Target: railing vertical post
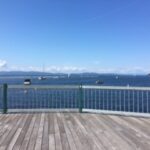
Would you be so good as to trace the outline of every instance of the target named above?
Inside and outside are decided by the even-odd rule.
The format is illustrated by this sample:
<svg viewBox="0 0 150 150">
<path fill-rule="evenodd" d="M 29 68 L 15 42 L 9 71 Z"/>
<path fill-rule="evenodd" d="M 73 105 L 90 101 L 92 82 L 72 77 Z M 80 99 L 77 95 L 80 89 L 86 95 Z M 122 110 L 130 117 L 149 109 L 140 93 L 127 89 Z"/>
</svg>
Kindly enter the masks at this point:
<svg viewBox="0 0 150 150">
<path fill-rule="evenodd" d="M 7 112 L 7 108 L 8 110 L 7 105 L 7 93 L 8 85 L 7 84 L 3 84 L 3 113 L 6 114 Z"/>
<path fill-rule="evenodd" d="M 83 92 L 82 83 L 79 87 L 79 112 L 82 113 L 83 105 Z"/>
</svg>

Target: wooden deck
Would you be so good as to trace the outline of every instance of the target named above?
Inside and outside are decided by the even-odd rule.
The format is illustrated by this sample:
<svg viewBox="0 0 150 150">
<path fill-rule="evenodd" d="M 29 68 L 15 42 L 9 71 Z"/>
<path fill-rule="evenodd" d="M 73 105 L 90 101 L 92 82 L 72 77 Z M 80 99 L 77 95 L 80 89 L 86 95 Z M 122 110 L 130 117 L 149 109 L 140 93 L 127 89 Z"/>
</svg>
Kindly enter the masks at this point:
<svg viewBox="0 0 150 150">
<path fill-rule="evenodd" d="M 105 115 L 95 114 L 63 113 L 40 113 L 38 114 L 12 114 L 0 115 L 0 150 L 6 150 L 4 149 L 13 150 L 35 150 L 70 150 L 106 150 L 135 150 L 133 149 L 150 150 L 150 119 L 146 118 L 140 118 L 128 117 Z"/>
</svg>

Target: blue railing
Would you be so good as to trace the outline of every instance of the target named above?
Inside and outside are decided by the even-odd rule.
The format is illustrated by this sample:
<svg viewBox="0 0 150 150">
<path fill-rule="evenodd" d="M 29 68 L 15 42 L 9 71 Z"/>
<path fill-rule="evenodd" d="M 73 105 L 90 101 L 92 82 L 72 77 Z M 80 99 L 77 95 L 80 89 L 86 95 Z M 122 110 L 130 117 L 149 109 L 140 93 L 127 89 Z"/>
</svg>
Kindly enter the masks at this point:
<svg viewBox="0 0 150 150">
<path fill-rule="evenodd" d="M 108 113 L 119 114 L 127 114 L 127 115 L 131 114 L 149 116 L 150 114 L 150 88 L 142 87 L 124 87 L 102 86 L 62 86 L 64 85 L 56 86 L 48 86 L 34 85 L 30 86 L 16 85 L 11 85 L 6 89 L 4 91 L 4 86 L 0 86 L 0 109 L 4 111 L 4 107 L 8 112 L 27 111 L 27 112 L 34 111 L 69 111 L 92 112 Z M 7 91 L 7 97 L 3 95 Z M 7 103 L 4 102 L 7 101 Z"/>
</svg>

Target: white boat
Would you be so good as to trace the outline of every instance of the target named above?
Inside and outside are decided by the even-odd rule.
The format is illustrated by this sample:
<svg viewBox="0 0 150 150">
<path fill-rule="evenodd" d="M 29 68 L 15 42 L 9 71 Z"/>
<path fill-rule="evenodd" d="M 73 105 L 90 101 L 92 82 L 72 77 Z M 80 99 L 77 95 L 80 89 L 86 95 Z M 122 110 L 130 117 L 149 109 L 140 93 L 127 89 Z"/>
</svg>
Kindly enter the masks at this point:
<svg viewBox="0 0 150 150">
<path fill-rule="evenodd" d="M 119 79 L 119 76 L 116 76 L 116 79 Z"/>
<path fill-rule="evenodd" d="M 99 80 L 98 79 L 95 83 L 95 84 L 100 85 L 104 84 L 104 82 Z"/>
<path fill-rule="evenodd" d="M 46 80 L 47 78 L 43 76 L 38 77 L 39 80 Z"/>
<path fill-rule="evenodd" d="M 40 76 L 39 78 L 38 76 L 38 80 L 44 80 L 48 79 L 44 76 Z M 42 71 L 44 74 L 44 64 L 43 67 L 43 71 Z"/>
<path fill-rule="evenodd" d="M 31 85 L 31 80 L 29 79 L 25 79 L 24 81 L 24 85 Z"/>
</svg>

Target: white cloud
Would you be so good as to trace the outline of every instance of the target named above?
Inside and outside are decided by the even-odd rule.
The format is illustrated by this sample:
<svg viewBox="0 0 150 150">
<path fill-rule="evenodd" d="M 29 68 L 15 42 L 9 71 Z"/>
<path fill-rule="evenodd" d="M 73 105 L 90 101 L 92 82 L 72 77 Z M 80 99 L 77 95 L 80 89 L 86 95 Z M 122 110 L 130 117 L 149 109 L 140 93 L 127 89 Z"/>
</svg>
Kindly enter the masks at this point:
<svg viewBox="0 0 150 150">
<path fill-rule="evenodd" d="M 45 72 L 60 73 L 78 73 L 87 71 L 86 69 L 82 67 L 68 66 L 48 66 L 44 68 L 44 73 Z M 33 71 L 42 72 L 43 70 L 41 67 L 31 66 L 18 66 L 14 65 L 16 66 L 9 66 L 4 70 L 7 71 Z"/>
<path fill-rule="evenodd" d="M 50 72 L 57 72 L 64 73 L 62 72 L 67 73 L 74 73 L 85 72 L 86 70 L 87 69 L 82 67 L 68 66 L 50 66 L 46 68 L 45 71 Z"/>
<path fill-rule="evenodd" d="M 79 73 L 88 72 L 105 73 L 111 73 L 128 74 L 146 74 L 150 73 L 150 69 L 148 68 L 144 68 L 136 66 L 134 67 L 114 68 L 106 68 L 98 67 L 98 63 L 100 62 L 95 62 L 96 66 L 90 67 L 85 67 L 69 66 L 46 66 L 44 70 L 44 72 L 59 73 Z M 7 61 L 3 60 L 0 60 L 0 71 L 36 71 L 41 72 L 42 70 L 42 68 L 37 66 L 27 66 L 11 65 L 8 64 Z"/>
<path fill-rule="evenodd" d="M 146 74 L 150 73 L 150 69 L 148 69 L 140 67 L 126 67 L 122 68 L 103 68 L 91 69 L 92 72 L 103 73 L 111 73 L 126 74 Z"/>
<path fill-rule="evenodd" d="M 7 67 L 7 61 L 4 60 L 0 60 L 0 69 L 3 69 Z"/>
</svg>

